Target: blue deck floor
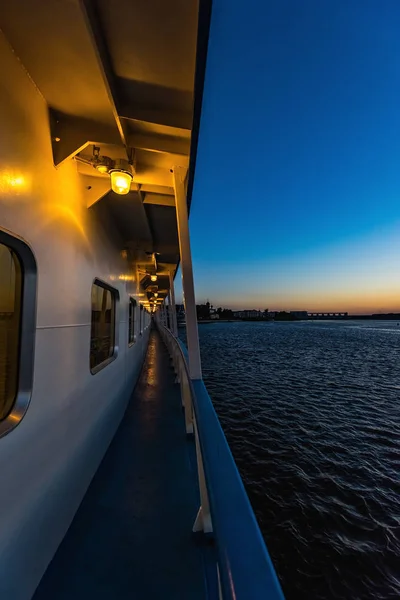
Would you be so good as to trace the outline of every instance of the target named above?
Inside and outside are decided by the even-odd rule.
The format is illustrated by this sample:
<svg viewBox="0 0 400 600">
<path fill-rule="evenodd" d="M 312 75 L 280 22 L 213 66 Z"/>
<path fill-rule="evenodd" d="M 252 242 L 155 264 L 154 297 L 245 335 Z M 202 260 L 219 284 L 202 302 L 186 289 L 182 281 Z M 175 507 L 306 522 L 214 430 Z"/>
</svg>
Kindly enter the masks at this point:
<svg viewBox="0 0 400 600">
<path fill-rule="evenodd" d="M 93 598 L 97 600 L 148 600 L 165 598 L 197 600 L 207 598 L 205 574 L 205 547 L 190 533 L 198 507 L 194 467 L 191 457 L 193 443 L 186 439 L 178 385 L 174 384 L 174 377 L 167 353 L 157 333 L 152 331 L 145 363 L 139 380 L 123 420 L 93 480 L 65 537 L 47 570 L 34 596 L 34 600 L 77 600 Z"/>
</svg>

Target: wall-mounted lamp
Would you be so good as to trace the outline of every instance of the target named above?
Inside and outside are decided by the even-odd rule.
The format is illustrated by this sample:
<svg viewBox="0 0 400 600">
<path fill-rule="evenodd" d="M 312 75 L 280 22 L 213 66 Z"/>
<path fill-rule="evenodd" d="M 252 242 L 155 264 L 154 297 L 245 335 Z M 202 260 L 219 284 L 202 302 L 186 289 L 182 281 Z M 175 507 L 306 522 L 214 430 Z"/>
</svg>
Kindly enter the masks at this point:
<svg viewBox="0 0 400 600">
<path fill-rule="evenodd" d="M 127 160 L 121 159 L 114 160 L 114 164 L 110 171 L 111 179 L 111 184 L 112 190 L 118 194 L 123 195 L 129 193 L 133 176 L 133 171 L 131 166 Z"/>
<path fill-rule="evenodd" d="M 129 193 L 134 174 L 133 161 L 129 161 L 124 159 L 113 159 L 107 156 L 100 155 L 100 147 L 93 145 L 93 155 L 90 157 L 82 155 L 75 156 L 75 159 L 86 164 L 90 164 L 92 166 L 100 173 L 106 175 L 110 174 L 112 190 L 117 194 L 124 195 Z"/>
<path fill-rule="evenodd" d="M 151 275 L 151 276 L 150 278 L 152 282 L 158 281 L 157 280 L 157 275 Z"/>
</svg>

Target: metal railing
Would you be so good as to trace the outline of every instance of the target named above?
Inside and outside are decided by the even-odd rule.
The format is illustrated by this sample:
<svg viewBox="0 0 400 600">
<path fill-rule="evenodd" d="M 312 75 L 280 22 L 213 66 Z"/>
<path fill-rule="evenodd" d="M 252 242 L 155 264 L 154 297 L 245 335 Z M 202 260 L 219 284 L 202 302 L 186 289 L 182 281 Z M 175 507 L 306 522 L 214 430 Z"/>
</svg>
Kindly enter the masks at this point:
<svg viewBox="0 0 400 600">
<path fill-rule="evenodd" d="M 186 432 L 195 436 L 196 451 L 201 505 L 193 528 L 194 532 L 201 530 L 214 537 L 217 553 L 220 598 L 224 600 L 285 600 L 281 588 L 243 484 L 210 398 L 202 380 L 191 380 L 189 375 L 187 350 L 183 343 L 178 339 L 162 324 L 158 322 L 158 329 L 169 351 L 181 389 L 182 403 L 184 408 Z"/>
</svg>

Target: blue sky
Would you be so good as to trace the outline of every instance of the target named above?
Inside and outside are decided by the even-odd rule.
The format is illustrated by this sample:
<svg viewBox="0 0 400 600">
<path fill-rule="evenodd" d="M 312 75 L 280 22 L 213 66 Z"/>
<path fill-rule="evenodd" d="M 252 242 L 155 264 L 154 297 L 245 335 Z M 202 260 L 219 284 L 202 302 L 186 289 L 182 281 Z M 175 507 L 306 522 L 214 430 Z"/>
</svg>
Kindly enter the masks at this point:
<svg viewBox="0 0 400 600">
<path fill-rule="evenodd" d="M 400 1 L 396 0 L 269 0 L 262 1 L 214 0 L 195 182 L 190 221 L 197 301 L 208 299 L 214 304 L 236 308 L 250 308 L 370 311 L 400 308 Z"/>
</svg>

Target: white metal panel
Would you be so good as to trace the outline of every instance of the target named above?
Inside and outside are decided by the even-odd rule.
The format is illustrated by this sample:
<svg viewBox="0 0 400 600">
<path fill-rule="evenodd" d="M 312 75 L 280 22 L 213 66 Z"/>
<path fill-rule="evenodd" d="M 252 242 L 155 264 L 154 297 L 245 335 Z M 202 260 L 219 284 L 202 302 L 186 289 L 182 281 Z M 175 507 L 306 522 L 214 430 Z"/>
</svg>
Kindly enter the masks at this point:
<svg viewBox="0 0 400 600">
<path fill-rule="evenodd" d="M 30 406 L 20 424 L 0 440 L 0 597 L 15 600 L 28 600 L 70 523 L 86 489 L 122 417 L 145 352 L 149 328 L 130 349 L 127 342 L 128 294 L 121 274 L 131 273 L 114 238 L 86 208 L 86 201 L 74 164 L 68 161 L 58 169 L 53 167 L 47 106 L 5 40 L 0 35 L 0 128 L 3 134 L 0 149 L 0 226 L 24 238 L 35 254 L 38 272 L 37 303 L 37 323 L 33 389 Z M 98 277 L 119 290 L 120 298 L 117 314 L 119 333 L 119 354 L 115 360 L 95 375 L 91 375 L 89 362 L 91 307 L 91 284 Z"/>
</svg>

